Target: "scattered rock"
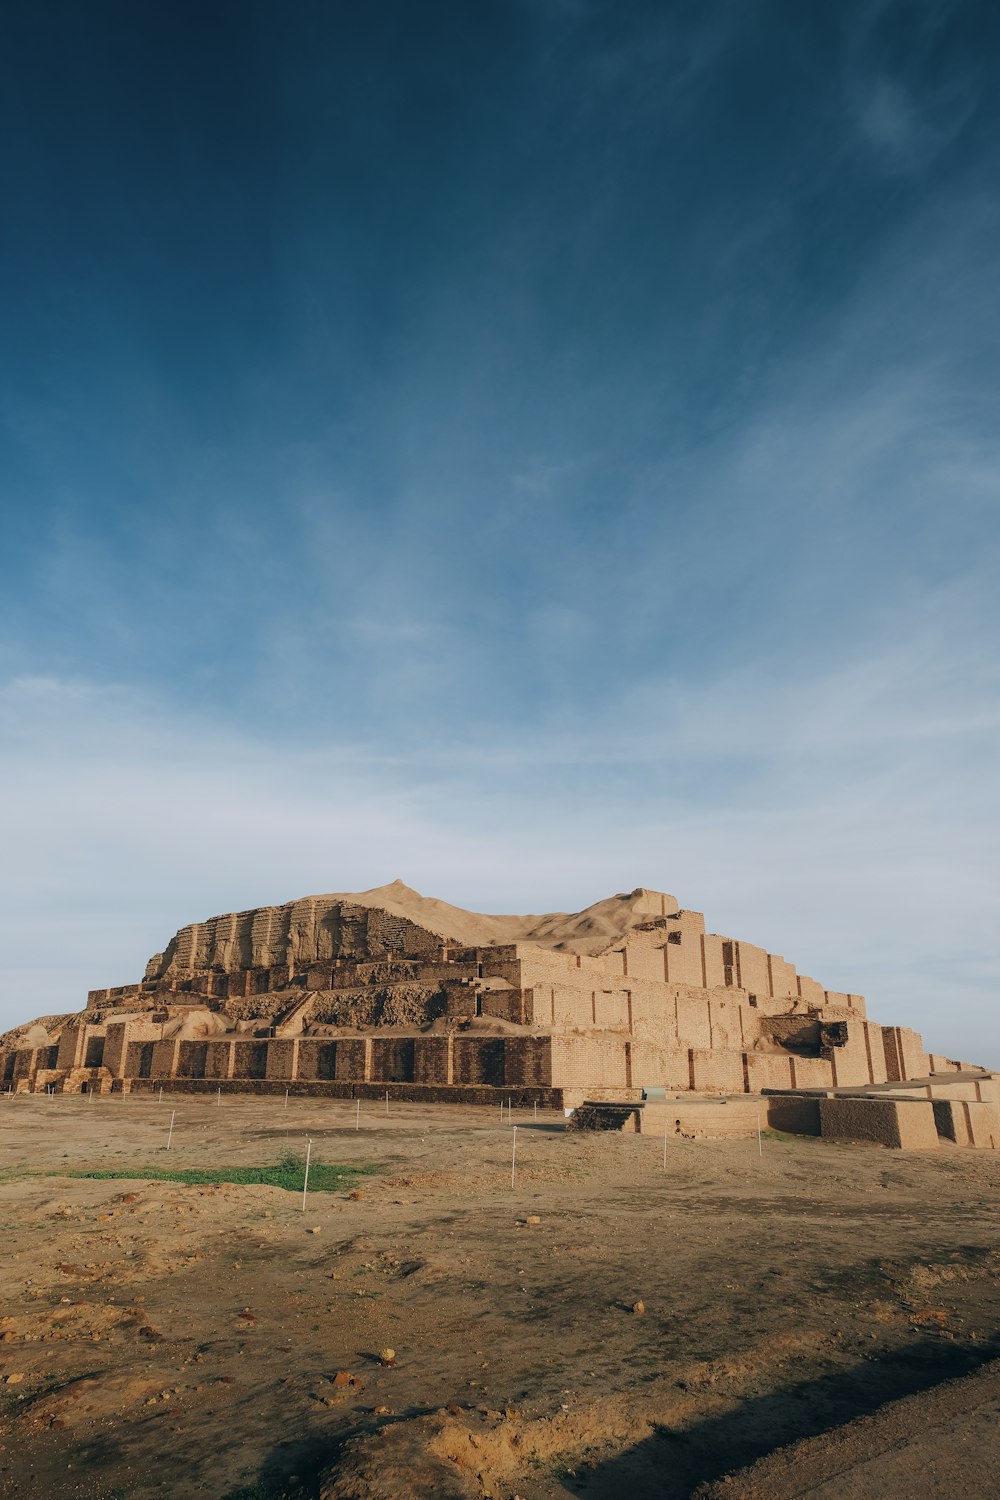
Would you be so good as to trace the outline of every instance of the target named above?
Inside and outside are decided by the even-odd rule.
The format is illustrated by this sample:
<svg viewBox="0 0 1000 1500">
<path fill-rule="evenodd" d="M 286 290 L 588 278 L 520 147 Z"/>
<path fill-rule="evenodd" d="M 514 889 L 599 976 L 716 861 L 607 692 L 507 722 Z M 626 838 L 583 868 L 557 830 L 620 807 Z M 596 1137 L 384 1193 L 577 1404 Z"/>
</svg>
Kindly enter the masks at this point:
<svg viewBox="0 0 1000 1500">
<path fill-rule="evenodd" d="M 364 1199 L 364 1194 L 363 1190 L 356 1189 L 351 1191 L 348 1194 L 349 1199 L 356 1201 Z"/>
<path fill-rule="evenodd" d="M 541 1224 L 541 1217 L 537 1215 L 528 1215 L 525 1221 L 528 1226 L 533 1226 Z"/>
<path fill-rule="evenodd" d="M 645 1310 L 644 1302 L 640 1299 L 633 1303 L 631 1307 L 632 1314 L 640 1315 L 644 1314 Z"/>
<path fill-rule="evenodd" d="M 396 1361 L 396 1352 L 392 1347 L 388 1347 L 381 1350 L 379 1354 L 379 1362 L 385 1367 L 391 1367 L 395 1365 Z"/>
<path fill-rule="evenodd" d="M 5 1384 L 14 1384 L 22 1382 L 24 1378 L 23 1373 L 17 1372 L 9 1373 L 5 1378 Z"/>
</svg>

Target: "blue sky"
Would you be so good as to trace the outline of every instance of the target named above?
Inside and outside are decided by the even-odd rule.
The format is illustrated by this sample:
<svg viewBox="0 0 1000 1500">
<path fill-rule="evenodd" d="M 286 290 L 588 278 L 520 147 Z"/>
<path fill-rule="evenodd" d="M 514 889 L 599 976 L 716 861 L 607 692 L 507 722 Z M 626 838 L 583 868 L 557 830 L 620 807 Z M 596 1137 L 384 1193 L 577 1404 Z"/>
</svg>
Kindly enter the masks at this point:
<svg viewBox="0 0 1000 1500">
<path fill-rule="evenodd" d="M 673 891 L 718 930 L 768 945 L 832 987 L 864 991 L 879 1019 L 919 1024 L 933 1049 L 998 1063 L 998 746 L 1000 12 L 988 4 L 903 0 L 642 4 L 547 0 L 365 7 L 322 3 L 32 4 L 7 7 L 0 50 L 0 774 L 3 778 L 0 1023 L 76 1006 L 88 986 L 130 980 L 178 924 L 218 911 L 395 879 L 478 909 L 572 909 L 639 883 Z"/>
</svg>

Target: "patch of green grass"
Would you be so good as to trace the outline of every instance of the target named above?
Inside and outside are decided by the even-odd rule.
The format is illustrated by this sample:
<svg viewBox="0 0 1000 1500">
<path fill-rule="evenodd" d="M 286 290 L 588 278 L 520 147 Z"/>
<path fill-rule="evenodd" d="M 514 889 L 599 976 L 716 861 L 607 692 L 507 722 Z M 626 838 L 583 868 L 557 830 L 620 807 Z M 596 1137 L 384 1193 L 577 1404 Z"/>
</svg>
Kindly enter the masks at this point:
<svg viewBox="0 0 1000 1500">
<path fill-rule="evenodd" d="M 158 1166 L 85 1170 L 63 1170 L 45 1175 L 85 1179 L 112 1180 L 122 1179 L 176 1182 L 185 1185 L 268 1185 L 301 1194 L 304 1184 L 304 1163 L 301 1158 L 288 1156 L 273 1165 L 208 1168 L 174 1169 Z M 338 1192 L 351 1187 L 359 1178 L 372 1175 L 380 1169 L 374 1165 L 345 1166 L 311 1162 L 309 1171 L 308 1192 Z"/>
<path fill-rule="evenodd" d="M 23 1163 L 0 1168 L 0 1185 L 21 1180 L 33 1175 L 30 1165 Z"/>
</svg>

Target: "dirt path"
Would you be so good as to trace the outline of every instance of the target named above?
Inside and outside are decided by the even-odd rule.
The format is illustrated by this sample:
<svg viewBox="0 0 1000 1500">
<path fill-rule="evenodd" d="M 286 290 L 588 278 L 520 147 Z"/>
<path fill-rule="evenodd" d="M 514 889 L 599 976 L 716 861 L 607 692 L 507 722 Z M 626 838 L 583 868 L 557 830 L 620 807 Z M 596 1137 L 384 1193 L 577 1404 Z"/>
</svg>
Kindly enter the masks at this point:
<svg viewBox="0 0 1000 1500">
<path fill-rule="evenodd" d="M 148 1496 L 464 1495 L 680 1499 L 726 1471 L 983 1361 L 1000 1331 L 1000 1262 L 995 1207 L 1000 1165 L 995 1154 L 953 1150 L 912 1156 L 809 1139 L 767 1138 L 762 1161 L 755 1142 L 671 1142 L 666 1172 L 659 1144 L 633 1136 L 572 1136 L 553 1118 L 518 1117 L 518 1179 L 510 1189 L 511 1130 L 487 1109 L 365 1106 L 358 1132 L 350 1102 L 185 1098 L 173 1101 L 23 1097 L 0 1100 L 0 1215 L 6 1260 L 0 1350 L 0 1496 Z M 302 1146 L 310 1134 L 315 1160 L 380 1167 L 354 1191 L 300 1200 L 276 1187 L 216 1187 L 28 1175 L 59 1169 L 261 1165 Z M 170 1155 L 163 1150 L 171 1107 L 178 1111 Z M 397 1352 L 390 1368 L 377 1357 L 388 1346 Z"/>
</svg>

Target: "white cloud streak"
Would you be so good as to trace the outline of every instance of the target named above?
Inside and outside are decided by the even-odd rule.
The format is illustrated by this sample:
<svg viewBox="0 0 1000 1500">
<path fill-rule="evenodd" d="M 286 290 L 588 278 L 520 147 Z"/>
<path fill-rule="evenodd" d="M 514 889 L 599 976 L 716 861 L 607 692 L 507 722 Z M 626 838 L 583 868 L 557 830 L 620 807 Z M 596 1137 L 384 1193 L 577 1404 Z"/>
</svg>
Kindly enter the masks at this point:
<svg viewBox="0 0 1000 1500">
<path fill-rule="evenodd" d="M 674 890 L 683 903 L 705 910 L 710 928 L 765 944 L 833 987 L 865 991 L 878 1018 L 920 1026 L 934 1050 L 1000 1063 L 993 1014 L 998 966 L 995 913 L 1000 892 L 993 831 L 1000 817 L 995 679 L 987 650 L 955 672 L 957 599 L 940 597 L 919 652 L 890 633 L 826 676 L 803 683 L 776 661 L 762 662 L 753 676 L 687 685 L 669 679 L 608 699 L 590 719 L 555 732 L 380 755 L 358 743 L 274 745 L 200 717 L 179 718 L 136 694 L 92 684 L 15 679 L 3 689 L 0 776 L 15 792 L 3 810 L 3 1012 L 6 1023 L 78 1006 L 87 987 L 130 980 L 178 924 L 214 913 L 329 889 L 361 888 L 401 877 L 420 889 L 481 910 L 574 908 L 639 882 Z"/>
</svg>

